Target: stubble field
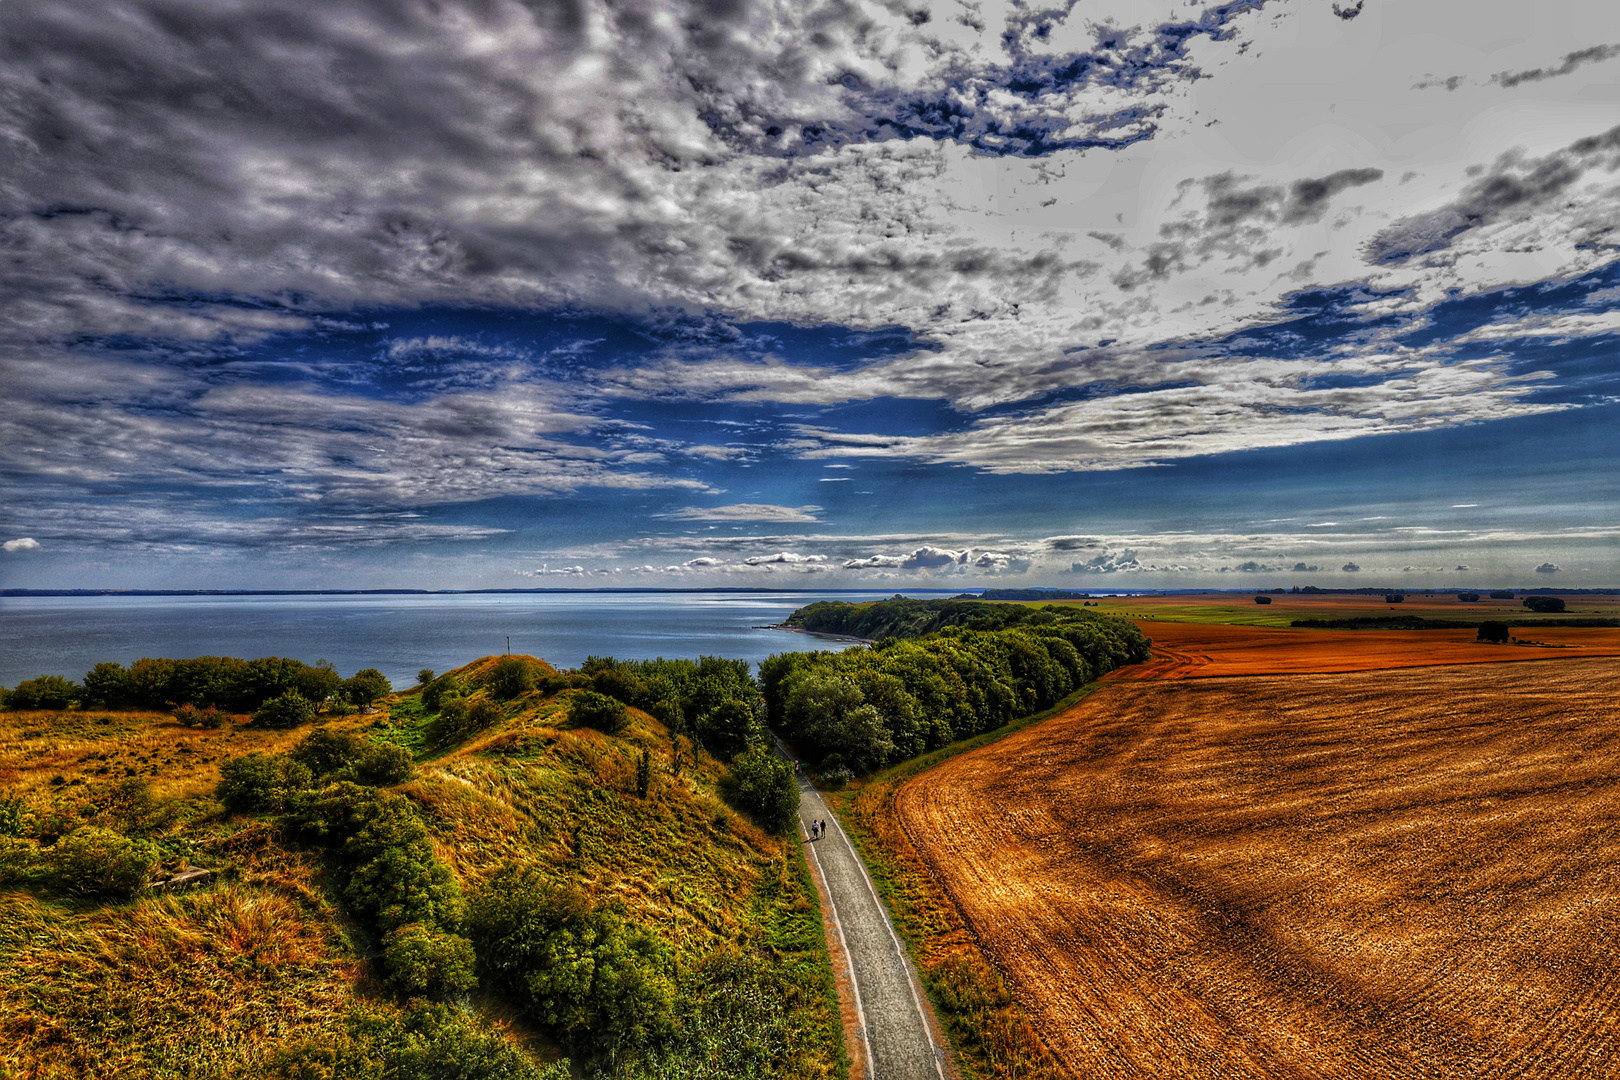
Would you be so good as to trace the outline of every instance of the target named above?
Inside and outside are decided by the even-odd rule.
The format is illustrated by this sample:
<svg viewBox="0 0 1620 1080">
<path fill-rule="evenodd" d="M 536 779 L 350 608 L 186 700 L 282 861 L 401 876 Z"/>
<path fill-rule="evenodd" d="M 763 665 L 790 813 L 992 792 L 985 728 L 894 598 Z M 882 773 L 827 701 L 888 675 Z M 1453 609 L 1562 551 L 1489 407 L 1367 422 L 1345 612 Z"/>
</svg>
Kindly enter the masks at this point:
<svg viewBox="0 0 1620 1080">
<path fill-rule="evenodd" d="M 901 789 L 895 807 L 914 846 L 1026 1009 L 1050 1050 L 1076 1077 L 1620 1077 L 1620 974 L 1612 960 L 1620 934 L 1620 733 L 1615 703 L 1620 659 L 1569 659 L 1556 662 L 1476 664 L 1389 671 L 1111 684 L 1068 713 L 930 769 Z"/>
</svg>

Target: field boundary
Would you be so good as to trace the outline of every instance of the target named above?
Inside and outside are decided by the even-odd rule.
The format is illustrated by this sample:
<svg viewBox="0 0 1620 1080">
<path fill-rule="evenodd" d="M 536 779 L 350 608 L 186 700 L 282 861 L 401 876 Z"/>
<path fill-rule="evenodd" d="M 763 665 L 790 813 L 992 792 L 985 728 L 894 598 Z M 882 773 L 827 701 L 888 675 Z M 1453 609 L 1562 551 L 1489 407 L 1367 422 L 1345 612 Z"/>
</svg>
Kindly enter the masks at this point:
<svg viewBox="0 0 1620 1080">
<path fill-rule="evenodd" d="M 882 770 L 842 791 L 822 791 L 823 800 L 834 810 L 861 857 L 922 980 L 926 994 L 950 1044 L 957 1072 L 965 1080 L 1068 1080 L 1069 1074 L 1045 1047 L 1025 1013 L 955 907 L 915 849 L 895 809 L 896 794 L 907 781 L 950 758 L 992 744 L 1015 733 L 1069 711 L 1105 684 L 1092 681 L 1047 709 Z"/>
</svg>

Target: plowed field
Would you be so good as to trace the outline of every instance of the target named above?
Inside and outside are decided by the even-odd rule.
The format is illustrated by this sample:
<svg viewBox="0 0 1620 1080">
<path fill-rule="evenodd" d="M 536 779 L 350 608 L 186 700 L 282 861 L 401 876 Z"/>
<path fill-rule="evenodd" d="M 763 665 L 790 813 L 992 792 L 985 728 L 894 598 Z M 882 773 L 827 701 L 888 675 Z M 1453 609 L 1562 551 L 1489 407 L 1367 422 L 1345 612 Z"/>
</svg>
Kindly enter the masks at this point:
<svg viewBox="0 0 1620 1080">
<path fill-rule="evenodd" d="M 1055 1054 L 1078 1077 L 1506 1078 L 1620 1076 L 1620 718 L 1616 707 L 1620 660 L 1588 659 L 1356 673 L 1111 684 L 1068 713 L 930 769 L 901 789 L 896 806 L 908 834 Z"/>
<path fill-rule="evenodd" d="M 1451 664 L 1495 663 L 1620 656 L 1620 628 L 1516 627 L 1512 635 L 1531 644 L 1490 644 L 1478 642 L 1476 630 L 1328 630 L 1192 623 L 1137 619 L 1138 626 L 1154 641 L 1153 658 L 1149 663 L 1118 668 L 1105 681 L 1148 680 L 1226 676 L 1343 672 Z"/>
</svg>

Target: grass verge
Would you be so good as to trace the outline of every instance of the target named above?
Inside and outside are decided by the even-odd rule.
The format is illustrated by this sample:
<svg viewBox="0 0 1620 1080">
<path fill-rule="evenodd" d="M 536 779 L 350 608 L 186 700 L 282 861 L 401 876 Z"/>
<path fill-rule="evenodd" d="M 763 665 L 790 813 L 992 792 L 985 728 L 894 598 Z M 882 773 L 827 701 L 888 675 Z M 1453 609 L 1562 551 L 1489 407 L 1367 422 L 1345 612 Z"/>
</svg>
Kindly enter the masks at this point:
<svg viewBox="0 0 1620 1080">
<path fill-rule="evenodd" d="M 912 845 L 895 812 L 895 797 L 903 783 L 948 758 L 983 747 L 1070 709 L 1099 687 L 1094 681 L 1048 709 L 873 774 L 846 789 L 822 794 L 856 845 L 917 966 L 927 994 L 953 1048 L 963 1080 L 1068 1080 L 1068 1074 L 1044 1047 L 1028 1018 Z"/>
</svg>

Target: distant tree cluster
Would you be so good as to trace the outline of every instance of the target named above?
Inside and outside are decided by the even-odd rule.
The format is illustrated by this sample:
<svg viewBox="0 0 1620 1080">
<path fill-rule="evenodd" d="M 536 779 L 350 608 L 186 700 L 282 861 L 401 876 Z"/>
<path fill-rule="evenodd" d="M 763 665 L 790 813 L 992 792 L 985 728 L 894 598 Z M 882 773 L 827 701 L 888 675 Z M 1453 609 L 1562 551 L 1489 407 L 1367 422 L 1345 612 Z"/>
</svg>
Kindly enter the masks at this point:
<svg viewBox="0 0 1620 1080">
<path fill-rule="evenodd" d="M 1269 605 L 1273 603 L 1271 596 L 1259 595 L 1254 596 L 1254 602 L 1258 605 Z"/>
<path fill-rule="evenodd" d="M 763 739 L 764 700 L 746 661 L 704 656 L 697 661 L 664 659 L 627 661 L 593 655 L 579 668 L 592 693 L 648 712 L 674 731 L 692 737 L 715 757 L 728 761 Z"/>
<path fill-rule="evenodd" d="M 1473 603 L 1480 601 L 1480 594 L 1471 592 L 1462 592 L 1457 594 L 1457 601 L 1465 603 Z"/>
<path fill-rule="evenodd" d="M 127 668 L 116 662 L 97 663 L 78 684 L 55 674 L 25 681 L 4 695 L 4 706 L 13 709 L 64 709 L 75 703 L 94 707 L 175 710 L 178 719 L 189 726 L 217 726 L 221 713 L 262 713 L 265 726 L 293 726 L 306 721 L 329 702 L 366 706 L 391 692 L 389 681 L 376 669 L 363 669 L 345 681 L 325 660 L 309 666 L 298 660 L 276 657 L 244 660 L 232 657 L 206 656 L 188 659 L 142 658 Z"/>
<path fill-rule="evenodd" d="M 1490 598 L 1495 599 L 1513 599 L 1515 594 L 1510 590 L 1494 590 L 1489 593 Z"/>
<path fill-rule="evenodd" d="M 836 601 L 820 601 L 794 611 L 783 624 L 818 633 L 854 636 L 872 639 L 921 637 L 954 625 L 981 631 L 990 631 L 1022 626 L 1050 625 L 1092 614 L 1049 603 L 1039 608 L 1017 604 L 995 603 L 958 599 L 913 599 L 898 595 L 888 600 L 858 604 Z"/>
<path fill-rule="evenodd" d="M 957 626 L 917 640 L 888 639 L 872 649 L 780 654 L 761 664 L 761 679 L 770 721 L 825 770 L 845 769 L 858 774 L 937 748 L 953 740 L 983 732 L 1052 705 L 1083 684 L 1119 666 L 1148 659 L 1150 642 L 1126 619 L 1070 610 L 1073 618 L 1009 630 L 979 631 Z"/>
<path fill-rule="evenodd" d="M 1539 613 L 1551 613 L 1562 612 L 1566 610 L 1566 603 L 1561 597 L 1538 595 L 1524 597 L 1522 604 L 1528 610 Z"/>
<path fill-rule="evenodd" d="M 1481 623 L 1478 629 L 1476 640 L 1492 643 L 1507 643 L 1510 639 L 1510 623 L 1499 621 L 1486 621 Z"/>
</svg>

